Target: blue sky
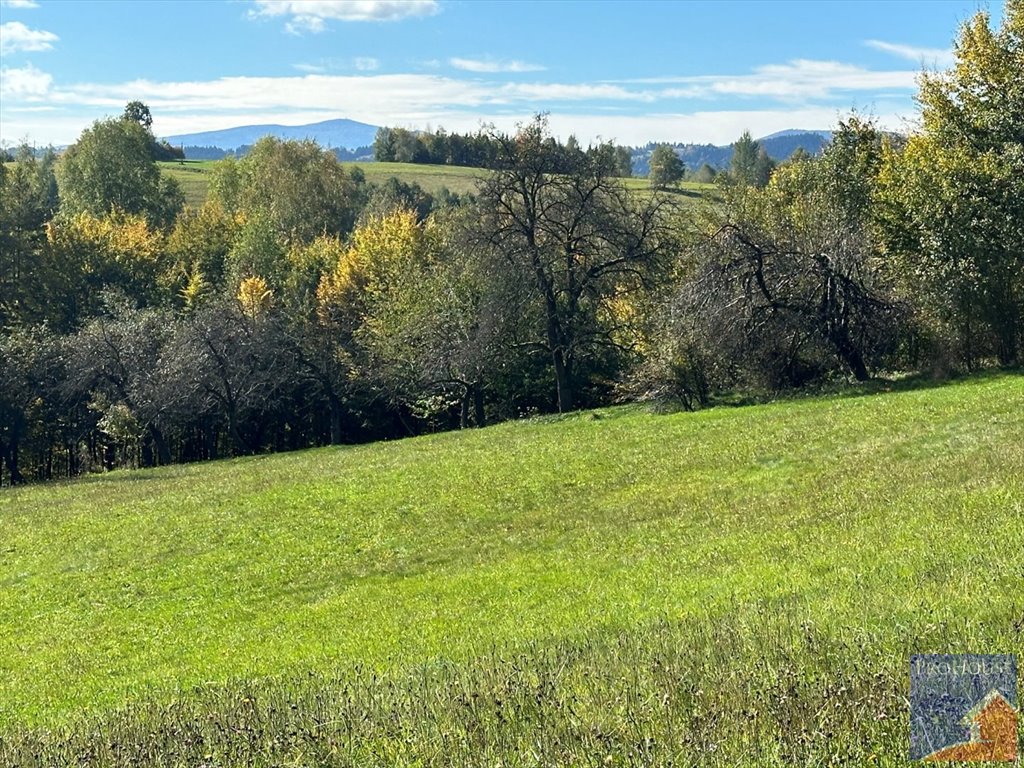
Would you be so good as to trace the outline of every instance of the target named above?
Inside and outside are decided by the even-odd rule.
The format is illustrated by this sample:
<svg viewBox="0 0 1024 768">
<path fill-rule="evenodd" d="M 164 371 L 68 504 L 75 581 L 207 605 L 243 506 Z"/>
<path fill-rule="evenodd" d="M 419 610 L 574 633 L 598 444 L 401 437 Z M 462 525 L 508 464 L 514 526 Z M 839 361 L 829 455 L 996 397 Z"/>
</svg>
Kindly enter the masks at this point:
<svg viewBox="0 0 1024 768">
<path fill-rule="evenodd" d="M 998 23 L 1003 4 L 967 0 L 860 2 L 633 2 L 437 0 L 293 0 L 175 1 L 0 0 L 0 141 L 10 145 L 26 138 L 37 144 L 72 142 L 94 119 L 120 114 L 126 101 L 140 99 L 150 106 L 158 136 L 268 122 L 295 124 L 345 117 L 379 125 L 473 131 L 484 121 L 507 129 L 538 111 L 550 111 L 553 130 L 563 138 L 574 132 L 584 143 L 599 137 L 633 145 L 654 141 L 731 142 L 746 128 L 757 137 L 787 128 L 827 129 L 852 109 L 874 116 L 888 128 L 907 129 L 915 120 L 915 78 L 922 68 L 948 67 L 957 27 L 979 10 L 988 9 Z"/>
</svg>

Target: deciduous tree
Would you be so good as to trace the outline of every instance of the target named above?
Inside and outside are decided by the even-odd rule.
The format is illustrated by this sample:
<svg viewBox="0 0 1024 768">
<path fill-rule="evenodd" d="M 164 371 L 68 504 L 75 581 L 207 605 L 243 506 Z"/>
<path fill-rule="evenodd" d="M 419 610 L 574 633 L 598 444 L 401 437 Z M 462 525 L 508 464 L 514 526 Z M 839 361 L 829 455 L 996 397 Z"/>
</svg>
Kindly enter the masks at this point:
<svg viewBox="0 0 1024 768">
<path fill-rule="evenodd" d="M 495 134 L 493 138 L 500 149 L 498 168 L 479 186 L 479 241 L 503 259 L 514 278 L 530 286 L 543 320 L 531 342 L 549 354 L 556 382 L 558 409 L 564 412 L 577 407 L 577 366 L 601 348 L 617 344 L 607 310 L 609 302 L 646 284 L 671 241 L 662 213 L 668 201 L 658 194 L 642 197 L 631 194 L 614 177 L 602 153 L 588 153 L 571 166 L 564 164 L 564 155 L 549 134 L 546 117 L 540 115 L 512 136 Z"/>
</svg>

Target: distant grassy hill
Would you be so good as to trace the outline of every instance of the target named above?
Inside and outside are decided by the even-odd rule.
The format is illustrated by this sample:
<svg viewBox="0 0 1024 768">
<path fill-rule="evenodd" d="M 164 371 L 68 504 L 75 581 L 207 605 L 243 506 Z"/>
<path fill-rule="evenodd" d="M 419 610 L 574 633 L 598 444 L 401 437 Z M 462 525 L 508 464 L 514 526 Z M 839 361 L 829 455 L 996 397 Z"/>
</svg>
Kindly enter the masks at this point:
<svg viewBox="0 0 1024 768">
<path fill-rule="evenodd" d="M 0 756 L 38 752 L 40 737 L 59 755 L 63 736 L 30 737 L 21 729 L 86 719 L 74 743 L 174 744 L 223 756 L 215 765 L 349 765 L 449 764 L 504 757 L 506 765 L 532 765 L 530 748 L 560 764 L 663 764 L 676 744 L 707 750 L 707 763 L 805 764 L 842 752 L 863 763 L 898 764 L 905 753 L 907 659 L 913 651 L 1009 652 L 1024 649 L 1024 378 L 1004 374 L 933 388 L 661 415 L 630 407 L 384 443 L 105 475 L 0 492 Z M 115 715 L 127 700 L 171 701 L 177 704 Z M 659 761 L 635 758 L 647 738 Z M 334 746 L 337 762 L 309 758 Z M 285 683 L 243 683 L 267 676 Z"/>
<path fill-rule="evenodd" d="M 481 169 L 457 166 L 366 162 L 348 162 L 343 165 L 361 169 L 370 182 L 381 183 L 394 176 L 405 183 L 418 183 L 425 191 L 435 194 L 445 187 L 452 192 L 462 194 L 475 192 L 477 180 L 487 172 Z M 206 199 L 211 171 L 219 161 L 187 161 L 159 162 L 162 172 L 176 179 L 182 187 L 188 205 L 195 207 L 201 205 Z M 714 189 L 714 185 L 685 182 L 678 187 L 678 192 L 682 197 L 698 198 L 709 190 Z M 645 190 L 650 188 L 646 178 L 634 178 L 623 180 L 629 189 Z"/>
</svg>

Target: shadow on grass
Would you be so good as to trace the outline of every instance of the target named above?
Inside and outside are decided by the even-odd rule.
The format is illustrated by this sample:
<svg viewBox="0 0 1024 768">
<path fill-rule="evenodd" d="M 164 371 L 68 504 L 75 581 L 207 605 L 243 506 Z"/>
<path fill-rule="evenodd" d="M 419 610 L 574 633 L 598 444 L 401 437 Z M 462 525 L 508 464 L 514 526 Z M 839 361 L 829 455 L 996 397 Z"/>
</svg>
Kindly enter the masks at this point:
<svg viewBox="0 0 1024 768">
<path fill-rule="evenodd" d="M 879 376 L 863 382 L 851 382 L 847 380 L 835 380 L 801 389 L 726 393 L 713 397 L 710 403 L 703 410 L 711 408 L 735 408 L 773 403 L 788 403 L 843 399 L 937 389 L 969 383 L 981 383 L 1004 378 L 1024 376 L 1024 367 L 1009 368 L 993 368 L 967 373 L 941 376 L 925 373 L 902 375 Z M 662 403 L 650 408 L 651 412 L 662 414 L 685 412 L 685 408 L 679 403 Z"/>
</svg>

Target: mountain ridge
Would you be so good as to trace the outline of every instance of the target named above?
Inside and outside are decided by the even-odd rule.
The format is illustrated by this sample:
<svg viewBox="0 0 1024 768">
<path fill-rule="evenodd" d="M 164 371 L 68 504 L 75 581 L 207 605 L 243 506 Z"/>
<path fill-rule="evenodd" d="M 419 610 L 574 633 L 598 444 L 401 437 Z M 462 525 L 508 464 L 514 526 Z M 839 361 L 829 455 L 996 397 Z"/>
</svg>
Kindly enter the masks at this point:
<svg viewBox="0 0 1024 768">
<path fill-rule="evenodd" d="M 345 118 L 339 118 L 309 124 L 297 125 L 264 124 L 237 126 L 232 128 L 167 136 L 166 140 L 176 146 L 184 145 L 216 147 L 223 150 L 233 150 L 256 143 L 261 137 L 272 136 L 281 139 L 310 139 L 327 148 L 355 149 L 373 144 L 378 127 Z"/>
</svg>

